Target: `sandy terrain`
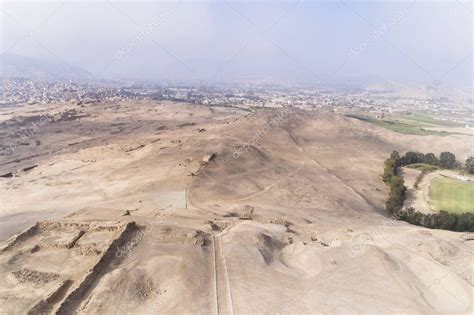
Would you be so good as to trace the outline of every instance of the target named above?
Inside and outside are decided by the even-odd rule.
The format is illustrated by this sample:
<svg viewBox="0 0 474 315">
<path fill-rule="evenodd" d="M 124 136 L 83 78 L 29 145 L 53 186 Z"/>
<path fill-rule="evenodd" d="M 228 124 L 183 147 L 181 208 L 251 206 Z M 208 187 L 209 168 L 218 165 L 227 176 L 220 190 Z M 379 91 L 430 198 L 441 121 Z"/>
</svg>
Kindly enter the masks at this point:
<svg viewBox="0 0 474 315">
<path fill-rule="evenodd" d="M 405 167 L 403 167 L 400 174 L 403 178 L 405 182 L 405 186 L 407 187 L 407 197 L 405 201 L 404 208 L 414 207 L 418 211 L 424 213 L 433 213 L 429 206 L 428 199 L 429 184 L 434 173 L 430 173 L 424 176 L 424 177 L 419 184 L 417 189 L 413 188 L 417 177 L 420 173 L 421 175 L 421 170 L 412 169 Z"/>
<path fill-rule="evenodd" d="M 3 241 L 0 257 L 0 313 L 19 314 L 44 312 L 93 314 L 142 313 L 245 314 L 278 313 L 286 314 L 349 313 L 471 314 L 473 305 L 473 242 L 466 234 L 439 230 L 430 230 L 391 220 L 383 213 L 387 190 L 380 178 L 384 161 L 392 150 L 430 152 L 451 151 L 462 157 L 468 137 L 459 135 L 446 137 L 400 135 L 363 122 L 331 113 L 276 109 L 252 111 L 232 108 L 196 106 L 185 104 L 144 102 L 138 103 L 89 104 L 82 107 L 66 104 L 44 109 L 32 107 L 13 114 L 7 110 L 0 112 L 4 145 L 15 141 L 15 131 L 29 126 L 28 117 L 48 114 L 54 117 L 0 162 L 0 237 Z"/>
</svg>

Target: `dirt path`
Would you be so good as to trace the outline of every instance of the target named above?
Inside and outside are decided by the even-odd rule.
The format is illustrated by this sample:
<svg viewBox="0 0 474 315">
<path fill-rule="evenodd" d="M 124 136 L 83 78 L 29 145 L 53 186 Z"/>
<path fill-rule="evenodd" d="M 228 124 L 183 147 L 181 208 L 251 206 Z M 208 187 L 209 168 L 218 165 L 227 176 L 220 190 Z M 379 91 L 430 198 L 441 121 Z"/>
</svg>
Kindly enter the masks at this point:
<svg viewBox="0 0 474 315">
<path fill-rule="evenodd" d="M 232 297 L 226 264 L 224 255 L 223 253 L 221 235 L 215 235 L 213 240 L 214 252 L 215 279 L 216 288 L 217 310 L 218 314 L 234 314 L 233 309 L 232 301 Z"/>
</svg>

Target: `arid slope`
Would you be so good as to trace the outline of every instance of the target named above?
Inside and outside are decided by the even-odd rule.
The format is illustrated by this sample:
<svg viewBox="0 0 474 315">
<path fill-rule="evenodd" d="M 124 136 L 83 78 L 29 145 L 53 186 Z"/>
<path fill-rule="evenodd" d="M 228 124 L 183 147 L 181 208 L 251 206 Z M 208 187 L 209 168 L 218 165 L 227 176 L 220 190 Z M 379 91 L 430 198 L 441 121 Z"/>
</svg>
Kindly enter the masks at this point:
<svg viewBox="0 0 474 315">
<path fill-rule="evenodd" d="M 0 227 L 2 240 L 40 220 L 33 228 L 4 242 L 0 257 L 0 312 L 22 314 L 30 310 L 63 313 L 217 313 L 221 314 L 280 313 L 372 313 L 469 314 L 472 309 L 473 237 L 462 233 L 426 229 L 391 220 L 385 215 L 384 206 L 387 190 L 380 178 L 384 159 L 394 150 L 415 150 L 438 153 L 447 149 L 462 157 L 466 137 L 454 136 L 439 138 L 402 135 L 356 120 L 329 113 L 290 109 L 254 110 L 142 102 L 87 105 L 76 109 L 82 117 L 69 120 L 60 119 L 76 105 L 56 105 L 55 119 L 42 127 L 10 156 L 2 158 L 2 174 L 15 173 L 13 177 L 0 178 Z M 4 112 L 3 134 L 14 138 L 14 129 L 27 123 L 25 117 L 49 112 L 44 109 L 22 109 L 22 117 L 12 118 L 12 113 Z M 34 170 L 20 170 L 35 165 Z"/>
</svg>

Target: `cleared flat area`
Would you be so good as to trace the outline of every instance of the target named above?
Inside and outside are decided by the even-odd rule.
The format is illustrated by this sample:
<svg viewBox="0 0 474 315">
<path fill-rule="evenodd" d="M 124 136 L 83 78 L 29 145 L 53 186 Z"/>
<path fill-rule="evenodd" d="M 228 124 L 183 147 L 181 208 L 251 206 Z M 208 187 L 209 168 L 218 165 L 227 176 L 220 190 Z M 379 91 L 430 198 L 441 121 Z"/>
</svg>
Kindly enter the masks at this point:
<svg viewBox="0 0 474 315">
<path fill-rule="evenodd" d="M 431 183 L 429 190 L 429 194 L 430 202 L 434 209 L 438 210 L 443 210 L 455 213 L 474 212 L 474 183 L 451 178 L 436 178 Z"/>
</svg>

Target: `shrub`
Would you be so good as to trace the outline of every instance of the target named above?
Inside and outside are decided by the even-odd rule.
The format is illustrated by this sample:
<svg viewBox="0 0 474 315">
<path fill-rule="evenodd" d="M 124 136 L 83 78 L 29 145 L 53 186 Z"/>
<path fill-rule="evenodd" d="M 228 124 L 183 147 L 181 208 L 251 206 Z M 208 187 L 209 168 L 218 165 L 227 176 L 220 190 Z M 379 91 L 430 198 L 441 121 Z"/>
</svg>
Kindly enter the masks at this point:
<svg viewBox="0 0 474 315">
<path fill-rule="evenodd" d="M 439 164 L 441 167 L 448 168 L 448 169 L 456 167 L 456 160 L 455 155 L 449 152 L 442 152 L 440 155 L 439 160 Z"/>
<path fill-rule="evenodd" d="M 417 152 L 409 151 L 405 153 L 405 154 L 400 160 L 401 165 L 406 165 L 419 163 L 423 163 L 425 158 L 423 153 Z"/>
<path fill-rule="evenodd" d="M 465 166 L 466 171 L 470 174 L 474 174 L 474 157 L 470 157 L 466 159 Z"/>
<path fill-rule="evenodd" d="M 432 165 L 437 165 L 439 164 L 439 160 L 438 159 L 435 155 L 436 154 L 431 153 L 427 153 L 424 158 L 424 163 Z"/>
<path fill-rule="evenodd" d="M 456 231 L 463 231 L 474 232 L 474 213 L 470 213 L 466 212 L 458 216 L 456 229 L 458 230 Z"/>
<path fill-rule="evenodd" d="M 390 192 L 389 197 L 385 204 L 387 211 L 391 214 L 398 212 L 403 206 L 406 196 L 405 197 L 406 190 L 403 179 L 399 176 L 397 176 L 397 168 L 400 163 L 399 158 L 398 152 L 393 151 L 390 158 L 385 161 L 384 166 L 384 172 L 382 176 L 383 181 L 390 187 Z"/>
<path fill-rule="evenodd" d="M 474 232 L 474 213 L 468 213 L 456 214 L 441 210 L 439 213 L 425 214 L 417 211 L 412 207 L 408 209 L 400 211 L 395 215 L 397 219 L 416 225 L 434 229 L 440 229 L 463 232 Z"/>
</svg>

